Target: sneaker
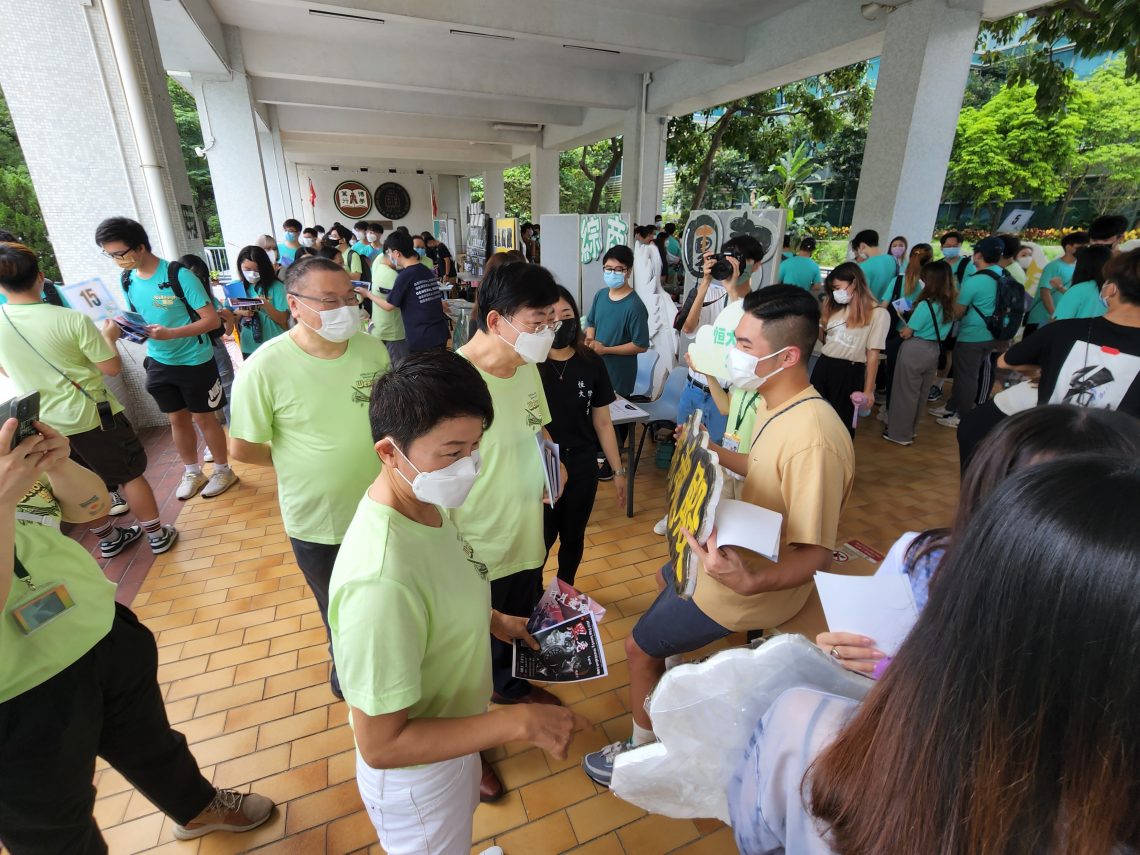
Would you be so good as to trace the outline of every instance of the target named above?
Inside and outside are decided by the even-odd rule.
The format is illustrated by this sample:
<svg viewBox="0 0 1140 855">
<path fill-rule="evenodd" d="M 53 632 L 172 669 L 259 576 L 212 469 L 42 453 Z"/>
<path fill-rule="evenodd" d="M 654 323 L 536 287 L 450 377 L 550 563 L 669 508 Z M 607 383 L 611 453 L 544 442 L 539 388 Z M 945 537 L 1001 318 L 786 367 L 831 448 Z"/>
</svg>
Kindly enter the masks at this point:
<svg viewBox="0 0 1140 855">
<path fill-rule="evenodd" d="M 215 831 L 243 832 L 251 830 L 265 823 L 272 814 L 275 806 L 270 799 L 254 793 L 244 794 L 234 790 L 218 789 L 210 804 L 196 817 L 184 826 L 176 824 L 172 833 L 176 839 L 185 840 L 194 839 Z"/>
<path fill-rule="evenodd" d="M 176 491 L 176 498 L 180 500 L 187 500 L 195 496 L 209 481 L 203 473 L 199 472 L 195 473 L 185 472 Z"/>
<path fill-rule="evenodd" d="M 886 401 L 886 394 L 885 390 L 875 390 L 874 397 L 874 404 L 882 406 Z"/>
<path fill-rule="evenodd" d="M 960 423 L 960 417 L 956 414 L 952 414 L 945 417 L 939 418 L 936 421 L 937 424 L 948 427 L 957 428 Z"/>
<path fill-rule="evenodd" d="M 205 446 L 203 453 L 203 462 L 210 463 L 214 462 L 214 457 L 212 452 L 208 446 Z"/>
<path fill-rule="evenodd" d="M 668 517 L 664 517 L 656 523 L 653 529 L 653 531 L 656 535 L 665 536 L 668 530 Z"/>
<path fill-rule="evenodd" d="M 127 528 L 119 527 L 115 528 L 111 538 L 101 541 L 99 545 L 103 559 L 111 558 L 122 552 L 126 547 L 139 539 L 143 533 L 140 525 L 133 525 Z"/>
<path fill-rule="evenodd" d="M 479 855 L 504 855 L 504 850 L 500 847 L 496 845 L 482 851 Z"/>
<path fill-rule="evenodd" d="M 602 786 L 609 787 L 612 779 L 614 761 L 618 755 L 634 747 L 631 741 L 627 740 L 610 744 L 597 751 L 586 754 L 583 760 L 583 768 L 590 779 Z"/>
<path fill-rule="evenodd" d="M 884 406 L 880 407 L 877 416 L 877 420 L 885 424 L 888 422 L 888 409 Z"/>
<path fill-rule="evenodd" d="M 598 477 L 599 481 L 611 481 L 614 477 L 614 472 L 608 461 L 603 461 L 599 463 L 598 472 Z"/>
<path fill-rule="evenodd" d="M 130 509 L 128 503 L 118 491 L 110 491 L 111 506 L 108 512 L 109 516 L 119 516 L 127 513 Z"/>
<path fill-rule="evenodd" d="M 929 390 L 927 399 L 928 403 L 933 403 L 941 399 L 943 392 L 942 388 L 933 384 Z"/>
<path fill-rule="evenodd" d="M 940 407 L 928 409 L 929 414 L 938 418 L 943 418 L 955 415 L 955 411 L 944 405 Z"/>
<path fill-rule="evenodd" d="M 881 435 L 887 441 L 900 446 L 910 446 L 913 444 L 913 440 L 903 441 L 894 439 L 888 435 L 887 431 L 883 431 Z"/>
<path fill-rule="evenodd" d="M 150 535 L 148 537 L 151 550 L 156 555 L 164 553 L 170 550 L 178 539 L 179 533 L 174 525 L 168 524 L 163 526 L 159 533 Z"/>
<path fill-rule="evenodd" d="M 202 490 L 201 494 L 203 498 L 212 498 L 221 494 L 239 482 L 238 476 L 234 473 L 232 469 L 219 469 L 215 467 L 211 477 L 206 485 Z"/>
</svg>

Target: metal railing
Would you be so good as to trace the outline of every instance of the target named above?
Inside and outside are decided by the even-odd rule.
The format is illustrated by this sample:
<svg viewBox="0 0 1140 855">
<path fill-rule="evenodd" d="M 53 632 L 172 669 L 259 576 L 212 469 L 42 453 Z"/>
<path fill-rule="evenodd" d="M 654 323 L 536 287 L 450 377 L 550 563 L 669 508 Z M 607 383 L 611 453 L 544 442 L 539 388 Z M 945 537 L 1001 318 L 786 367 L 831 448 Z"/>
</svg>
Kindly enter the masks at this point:
<svg viewBox="0 0 1140 855">
<path fill-rule="evenodd" d="M 224 246 L 208 246 L 204 248 L 207 262 L 210 270 L 219 274 L 229 273 L 230 267 L 227 250 Z"/>
</svg>

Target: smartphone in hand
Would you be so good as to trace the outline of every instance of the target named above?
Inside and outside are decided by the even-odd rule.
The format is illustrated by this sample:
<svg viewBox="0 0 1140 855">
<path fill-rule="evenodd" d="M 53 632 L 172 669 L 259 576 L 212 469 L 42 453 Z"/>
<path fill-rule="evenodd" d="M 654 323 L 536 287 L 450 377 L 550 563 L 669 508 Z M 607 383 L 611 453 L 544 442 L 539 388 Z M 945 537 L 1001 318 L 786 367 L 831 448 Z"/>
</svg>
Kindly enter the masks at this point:
<svg viewBox="0 0 1140 855">
<path fill-rule="evenodd" d="M 39 434 L 33 423 L 39 419 L 40 411 L 40 395 L 37 390 L 8 401 L 5 407 L 7 411 L 5 418 L 16 418 L 19 422 L 17 430 L 12 441 L 12 449 L 16 448 L 24 439 Z"/>
</svg>

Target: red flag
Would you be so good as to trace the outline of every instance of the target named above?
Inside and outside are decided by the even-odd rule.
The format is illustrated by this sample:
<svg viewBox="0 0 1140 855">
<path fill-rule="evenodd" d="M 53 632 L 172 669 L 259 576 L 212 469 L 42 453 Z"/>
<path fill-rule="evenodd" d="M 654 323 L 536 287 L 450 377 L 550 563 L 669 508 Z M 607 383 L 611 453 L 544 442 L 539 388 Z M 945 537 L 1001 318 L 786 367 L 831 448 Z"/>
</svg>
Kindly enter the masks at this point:
<svg viewBox="0 0 1140 855">
<path fill-rule="evenodd" d="M 435 191 L 434 182 L 430 182 L 431 194 L 432 217 L 435 218 L 438 216 L 437 200 Z"/>
<path fill-rule="evenodd" d="M 311 206 L 315 208 L 315 204 L 317 196 L 311 177 L 308 182 L 309 184 L 309 201 Z"/>
</svg>

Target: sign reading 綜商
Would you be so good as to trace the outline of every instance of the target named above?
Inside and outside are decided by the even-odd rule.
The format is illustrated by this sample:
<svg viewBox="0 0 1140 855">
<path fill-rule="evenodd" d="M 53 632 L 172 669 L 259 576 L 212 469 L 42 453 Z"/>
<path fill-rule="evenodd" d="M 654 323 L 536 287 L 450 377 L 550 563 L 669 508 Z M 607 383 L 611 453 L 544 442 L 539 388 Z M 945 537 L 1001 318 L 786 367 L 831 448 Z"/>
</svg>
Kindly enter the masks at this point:
<svg viewBox="0 0 1140 855">
<path fill-rule="evenodd" d="M 714 525 L 716 507 L 719 502 L 723 484 L 723 478 L 717 455 L 708 448 L 708 432 L 700 430 L 702 411 L 698 408 L 691 415 L 676 446 L 667 476 L 668 520 L 667 536 L 669 553 L 674 573 L 673 584 L 678 595 L 686 599 L 691 598 L 696 586 L 700 567 L 681 530 L 686 528 L 701 544 L 706 541 Z"/>
<path fill-rule="evenodd" d="M 347 180 L 338 185 L 334 191 L 334 203 L 338 211 L 344 216 L 355 220 L 364 216 L 372 209 L 372 196 L 367 187 L 355 180 Z"/>
</svg>

